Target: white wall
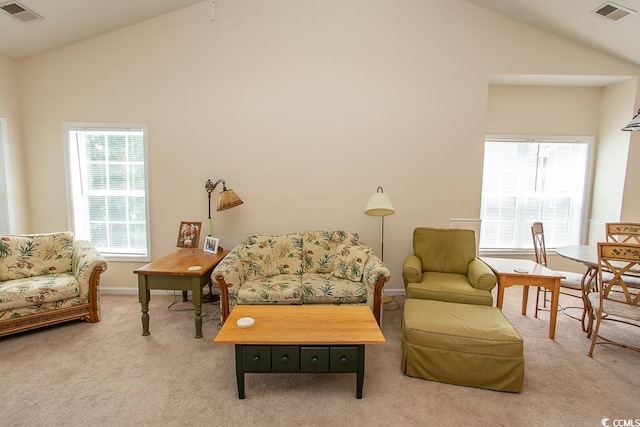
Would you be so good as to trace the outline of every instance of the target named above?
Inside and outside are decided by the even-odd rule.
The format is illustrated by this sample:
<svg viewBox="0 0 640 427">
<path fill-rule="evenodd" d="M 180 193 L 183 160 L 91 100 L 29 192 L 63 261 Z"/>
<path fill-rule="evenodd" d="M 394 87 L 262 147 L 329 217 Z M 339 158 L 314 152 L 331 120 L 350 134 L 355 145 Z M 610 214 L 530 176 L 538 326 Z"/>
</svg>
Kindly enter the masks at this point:
<svg viewBox="0 0 640 427">
<path fill-rule="evenodd" d="M 7 195 L 12 218 L 16 233 L 27 232 L 29 220 L 27 205 L 27 199 L 22 191 L 25 187 L 24 179 L 23 158 L 22 124 L 18 89 L 19 73 L 18 64 L 14 61 L 0 56 L 0 117 L 6 118 L 6 136 L 5 147 L 7 151 L 3 154 L 7 157 L 6 169 L 8 190 Z"/>
<path fill-rule="evenodd" d="M 633 159 L 629 144 L 632 133 L 620 131 L 628 122 L 632 116 L 633 107 L 638 83 L 636 78 L 606 87 L 603 91 L 602 112 L 599 125 L 599 140 L 597 152 L 597 160 L 594 180 L 593 199 L 591 214 L 592 225 L 588 242 L 593 243 L 605 239 L 604 224 L 621 220 L 622 207 L 624 199 L 632 205 L 636 203 L 640 195 L 637 190 L 637 180 L 633 185 L 633 190 L 625 195 L 625 189 L 628 171 L 633 174 L 634 164 L 638 164 L 637 158 Z M 628 220 L 640 221 L 640 209 L 633 214 L 630 214 Z"/>
<path fill-rule="evenodd" d="M 174 251 L 179 220 L 207 220 L 205 180 L 223 178 L 245 201 L 244 206 L 213 214 L 214 234 L 227 249 L 253 233 L 281 233 L 317 229 L 347 229 L 357 232 L 376 249 L 380 247 L 380 219 L 363 215 L 368 196 L 381 184 L 397 211 L 385 220 L 385 262 L 392 271 L 390 289 L 402 289 L 401 264 L 411 249 L 412 230 L 419 226 L 447 226 L 450 218 L 478 218 L 479 210 L 489 73 L 607 74 L 638 75 L 640 69 L 462 1 L 351 1 L 249 0 L 216 2 L 216 22 L 210 22 L 210 1 L 19 62 L 29 180 L 27 191 L 32 214 L 30 231 L 39 232 L 67 229 L 61 123 L 65 121 L 147 122 L 149 131 L 149 178 L 153 258 Z M 105 287 L 136 287 L 135 264 L 111 262 L 101 284 Z"/>
</svg>

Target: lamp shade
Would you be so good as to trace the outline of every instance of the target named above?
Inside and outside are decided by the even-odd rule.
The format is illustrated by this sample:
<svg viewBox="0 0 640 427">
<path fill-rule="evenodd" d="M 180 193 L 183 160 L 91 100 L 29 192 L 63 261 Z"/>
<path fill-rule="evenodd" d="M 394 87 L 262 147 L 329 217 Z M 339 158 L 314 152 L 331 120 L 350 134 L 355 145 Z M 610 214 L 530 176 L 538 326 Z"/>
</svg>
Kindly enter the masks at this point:
<svg viewBox="0 0 640 427">
<path fill-rule="evenodd" d="M 372 194 L 368 202 L 365 212 L 365 214 L 372 216 L 387 216 L 393 214 L 395 211 L 387 195 L 381 192 L 377 192 Z"/>
<path fill-rule="evenodd" d="M 625 131 L 639 131 L 640 129 L 640 109 L 638 112 L 630 122 L 621 130 Z"/>
<path fill-rule="evenodd" d="M 243 200 L 231 189 L 226 189 L 226 187 L 223 191 L 218 194 L 217 211 L 221 211 L 235 207 L 243 204 Z"/>
</svg>

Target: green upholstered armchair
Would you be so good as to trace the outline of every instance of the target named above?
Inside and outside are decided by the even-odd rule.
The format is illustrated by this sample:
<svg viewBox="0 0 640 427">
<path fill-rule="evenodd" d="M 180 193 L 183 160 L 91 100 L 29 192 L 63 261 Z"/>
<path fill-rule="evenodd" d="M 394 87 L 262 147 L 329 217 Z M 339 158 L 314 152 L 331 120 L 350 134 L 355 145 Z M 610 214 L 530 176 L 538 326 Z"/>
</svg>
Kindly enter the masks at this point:
<svg viewBox="0 0 640 427">
<path fill-rule="evenodd" d="M 488 266 L 477 257 L 476 252 L 475 234 L 473 230 L 459 229 L 415 228 L 413 235 L 413 245 L 414 253 L 406 258 L 403 265 L 403 276 L 407 299 L 422 299 L 458 303 L 493 306 L 493 298 L 491 292 L 497 282 L 496 277 Z"/>
</svg>

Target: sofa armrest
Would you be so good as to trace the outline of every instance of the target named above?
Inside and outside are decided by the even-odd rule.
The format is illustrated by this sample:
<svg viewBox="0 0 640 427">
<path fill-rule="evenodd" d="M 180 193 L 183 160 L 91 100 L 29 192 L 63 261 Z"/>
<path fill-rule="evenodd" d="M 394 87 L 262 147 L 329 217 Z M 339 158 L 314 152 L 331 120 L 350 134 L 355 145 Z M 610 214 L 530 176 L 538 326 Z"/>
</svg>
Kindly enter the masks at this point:
<svg viewBox="0 0 640 427">
<path fill-rule="evenodd" d="M 384 285 L 390 278 L 390 271 L 375 254 L 371 253 L 368 257 L 364 267 L 362 282 L 366 285 L 367 291 L 367 304 L 372 310 L 378 325 L 381 325 L 382 295 Z"/>
<path fill-rule="evenodd" d="M 470 283 L 474 288 L 484 290 L 491 291 L 495 286 L 497 282 L 497 278 L 489 266 L 479 259 L 476 258 L 470 262 L 468 269 L 468 276 Z"/>
<path fill-rule="evenodd" d="M 414 254 L 410 254 L 405 260 L 403 264 L 403 276 L 405 287 L 409 283 L 418 283 L 422 281 L 422 266 L 420 258 Z"/>
<path fill-rule="evenodd" d="M 107 263 L 103 257 L 93 246 L 89 241 L 83 240 L 74 241 L 72 255 L 72 271 L 79 284 L 79 299 L 81 303 L 89 303 L 91 307 L 90 322 L 96 322 L 100 320 L 99 296 L 99 287 L 100 277 L 103 272 L 107 270 Z"/>
<path fill-rule="evenodd" d="M 239 251 L 245 245 L 241 244 L 235 246 L 213 270 L 212 275 L 219 287 L 220 295 L 221 323 L 225 322 L 231 310 L 236 303 L 239 289 L 246 279 L 244 268 L 239 255 Z"/>
</svg>

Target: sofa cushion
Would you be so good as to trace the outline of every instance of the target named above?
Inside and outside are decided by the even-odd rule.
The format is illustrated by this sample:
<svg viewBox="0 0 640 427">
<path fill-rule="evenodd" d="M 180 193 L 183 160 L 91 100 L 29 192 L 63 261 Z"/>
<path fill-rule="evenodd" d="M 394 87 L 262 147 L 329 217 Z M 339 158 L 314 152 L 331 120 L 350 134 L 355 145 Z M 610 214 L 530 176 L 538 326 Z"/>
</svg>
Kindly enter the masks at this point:
<svg viewBox="0 0 640 427">
<path fill-rule="evenodd" d="M 337 278 L 330 273 L 304 273 L 302 276 L 302 301 L 306 304 L 310 303 L 329 304 L 360 303 L 366 303 L 367 299 L 367 286 L 361 282 L 356 282 L 346 279 Z"/>
<path fill-rule="evenodd" d="M 73 233 L 69 232 L 29 235 L 5 235 L 0 238 L 0 281 L 10 280 L 43 275 L 70 272 L 72 264 L 73 240 Z"/>
<path fill-rule="evenodd" d="M 286 234 L 273 236 L 269 235 L 260 235 L 250 236 L 247 240 L 247 244 L 252 244 L 261 241 L 261 242 L 268 241 L 274 255 L 279 274 L 302 274 L 302 236 L 299 234 Z"/>
<path fill-rule="evenodd" d="M 251 240 L 252 243 L 244 245 L 239 251 L 239 256 L 244 268 L 246 280 L 250 280 L 272 276 L 278 274 L 279 271 L 272 248 L 268 239 L 258 240 Z"/>
<path fill-rule="evenodd" d="M 60 274 L 50 274 L 28 278 L 16 279 L 0 283 L 0 312 L 27 307 L 38 307 L 45 304 L 79 297 L 79 285 L 75 277 L 72 273 L 62 273 Z M 75 304 L 80 303 L 79 298 Z"/>
<path fill-rule="evenodd" d="M 358 244 L 358 234 L 342 230 L 340 231 L 305 231 L 303 235 L 303 272 L 308 273 L 331 273 L 333 269 L 333 264 L 337 245 L 342 243 L 352 245 Z"/>
<path fill-rule="evenodd" d="M 237 304 L 302 304 L 301 276 L 296 274 L 279 274 L 269 277 L 263 277 L 245 281 L 241 286 L 237 294 Z"/>
<path fill-rule="evenodd" d="M 353 281 L 361 281 L 365 264 L 371 250 L 367 245 L 355 245 L 339 244 L 336 249 L 334 263 L 334 267 L 332 273 L 335 277 L 346 279 Z"/>
</svg>

